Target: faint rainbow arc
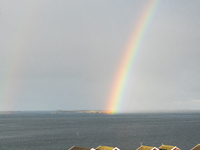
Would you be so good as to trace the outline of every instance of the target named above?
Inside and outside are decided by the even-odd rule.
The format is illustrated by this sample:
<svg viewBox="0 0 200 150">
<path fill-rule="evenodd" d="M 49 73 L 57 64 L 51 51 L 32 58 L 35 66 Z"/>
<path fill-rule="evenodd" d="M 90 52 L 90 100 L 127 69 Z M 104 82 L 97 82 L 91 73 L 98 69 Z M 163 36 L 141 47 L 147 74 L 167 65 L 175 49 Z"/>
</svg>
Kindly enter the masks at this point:
<svg viewBox="0 0 200 150">
<path fill-rule="evenodd" d="M 142 14 L 136 26 L 133 31 L 134 31 L 126 48 L 121 61 L 112 86 L 111 92 L 108 99 L 108 102 L 106 110 L 112 113 L 117 113 L 119 109 L 121 101 L 122 101 L 122 97 L 125 91 L 125 89 L 127 82 L 129 79 L 130 74 L 138 52 L 141 46 L 146 33 L 151 22 L 155 13 L 155 12 L 160 0 L 150 0 L 150 1 Z"/>
<path fill-rule="evenodd" d="M 20 15 L 18 19 L 15 23 L 15 28 L 14 32 L 10 35 L 10 40 L 8 46 L 4 48 L 8 53 L 8 54 L 4 63 L 4 68 L 1 69 L 4 70 L 4 74 L 2 75 L 0 91 L 0 104 L 1 102 L 0 111 L 1 114 L 1 111 L 9 111 L 13 109 L 16 102 L 15 101 L 20 91 L 20 87 L 18 86 L 20 81 L 19 77 L 17 77 L 18 75 L 19 74 L 23 72 L 22 64 L 23 62 L 22 61 L 24 56 L 23 55 L 25 52 L 28 44 L 30 44 L 28 39 L 28 35 L 32 33 L 31 28 L 37 23 L 31 24 L 30 20 L 33 19 L 30 17 L 36 17 L 36 19 L 39 15 L 39 12 L 35 12 L 36 9 L 38 11 L 41 6 L 42 8 L 42 4 L 43 3 L 38 0 L 36 1 L 38 2 L 24 2 L 24 11 L 27 13 L 19 13 L 19 16 Z"/>
</svg>

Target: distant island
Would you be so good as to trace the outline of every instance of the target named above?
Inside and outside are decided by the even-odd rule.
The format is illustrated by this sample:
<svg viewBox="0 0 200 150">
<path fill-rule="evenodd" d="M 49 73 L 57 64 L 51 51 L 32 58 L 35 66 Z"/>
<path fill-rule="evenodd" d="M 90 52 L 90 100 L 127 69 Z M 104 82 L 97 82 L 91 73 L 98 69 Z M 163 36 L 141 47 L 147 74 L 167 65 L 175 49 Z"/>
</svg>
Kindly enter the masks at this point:
<svg viewBox="0 0 200 150">
<path fill-rule="evenodd" d="M 95 111 L 85 110 L 81 110 L 67 111 L 62 110 L 59 110 L 52 112 L 52 114 L 65 113 L 65 114 L 74 113 L 92 113 L 105 114 L 111 114 L 111 112 L 107 111 Z"/>
</svg>

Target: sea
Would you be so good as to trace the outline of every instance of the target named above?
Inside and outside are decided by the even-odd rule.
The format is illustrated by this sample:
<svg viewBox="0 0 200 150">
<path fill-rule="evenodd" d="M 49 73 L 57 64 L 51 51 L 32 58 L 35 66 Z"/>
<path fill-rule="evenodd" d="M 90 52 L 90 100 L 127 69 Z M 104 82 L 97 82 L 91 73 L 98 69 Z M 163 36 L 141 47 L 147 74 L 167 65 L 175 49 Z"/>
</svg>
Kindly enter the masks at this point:
<svg viewBox="0 0 200 150">
<path fill-rule="evenodd" d="M 135 150 L 142 145 L 157 147 L 160 147 L 162 144 L 167 145 L 172 145 L 176 146 L 182 150 L 189 150 L 200 143 L 200 113 L 195 112 L 191 113 L 144 113 L 122 114 L 114 114 L 116 115 L 101 114 L 71 113 L 67 114 L 63 113 L 54 114 L 51 112 L 21 112 L 17 113 L 0 114 L 0 150 L 67 150 L 74 146 L 81 146 L 85 147 L 96 148 L 100 145 L 106 146 L 117 147 L 122 150 Z"/>
</svg>

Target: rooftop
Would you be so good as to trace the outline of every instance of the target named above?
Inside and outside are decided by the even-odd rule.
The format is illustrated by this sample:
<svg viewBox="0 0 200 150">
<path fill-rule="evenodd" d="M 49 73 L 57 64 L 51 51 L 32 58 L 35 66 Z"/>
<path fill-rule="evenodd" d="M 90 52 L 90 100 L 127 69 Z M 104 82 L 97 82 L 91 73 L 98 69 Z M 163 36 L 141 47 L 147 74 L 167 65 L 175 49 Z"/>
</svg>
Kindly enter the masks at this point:
<svg viewBox="0 0 200 150">
<path fill-rule="evenodd" d="M 176 146 L 167 145 L 163 145 L 158 148 L 161 150 L 171 150 L 175 148 Z"/>
<path fill-rule="evenodd" d="M 100 146 L 95 149 L 97 150 L 112 150 L 116 147 L 103 146 Z"/>
<path fill-rule="evenodd" d="M 196 145 L 193 149 L 192 147 L 192 150 L 200 150 L 200 144 Z"/>
<path fill-rule="evenodd" d="M 81 147 L 77 146 L 74 146 L 68 150 L 91 150 L 93 148 Z"/>
<path fill-rule="evenodd" d="M 158 148 L 150 146 L 145 146 L 143 145 L 136 150 L 151 150 L 155 148 L 156 149 Z"/>
</svg>

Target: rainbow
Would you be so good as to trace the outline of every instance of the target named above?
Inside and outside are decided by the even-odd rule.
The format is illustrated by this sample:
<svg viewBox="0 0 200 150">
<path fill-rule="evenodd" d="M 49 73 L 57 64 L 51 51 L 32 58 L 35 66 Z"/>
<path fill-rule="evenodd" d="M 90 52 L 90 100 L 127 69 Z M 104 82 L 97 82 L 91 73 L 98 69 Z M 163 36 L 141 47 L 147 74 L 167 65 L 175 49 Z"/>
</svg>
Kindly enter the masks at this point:
<svg viewBox="0 0 200 150">
<path fill-rule="evenodd" d="M 130 77 L 131 72 L 138 53 L 145 37 L 145 35 L 152 21 L 152 19 L 154 15 L 159 2 L 159 0 L 149 0 L 149 2 L 143 12 L 139 19 L 132 35 L 131 36 L 130 41 L 129 41 L 124 53 L 114 80 L 108 100 L 107 108 L 106 109 L 108 112 L 115 113 L 119 112 L 120 105 L 123 99 L 124 91 L 125 93 L 125 88 L 127 84 Z"/>
<path fill-rule="evenodd" d="M 22 72 L 23 75 L 23 55 L 26 53 L 27 47 L 30 43 L 28 42 L 30 41 L 29 37 L 34 31 L 31 29 L 37 24 L 31 24 L 31 19 L 36 18 L 36 20 L 39 16 L 39 12 L 38 14 L 35 10 L 39 10 L 42 6 L 41 2 L 38 0 L 38 3 L 35 3 L 35 1 L 26 1 L 22 3 L 23 7 L 23 11 L 20 11 L 18 19 L 15 23 L 13 32 L 9 35 L 10 39 L 5 48 L 6 54 L 7 54 L 5 58 L 3 71 L 4 73 L 1 78 L 0 80 L 1 84 L 0 89 L 0 100 L 1 104 L 0 108 L 0 113 L 2 113 L 1 111 L 9 111 L 13 109 L 17 98 L 20 91 L 20 81 L 19 76 Z"/>
</svg>

